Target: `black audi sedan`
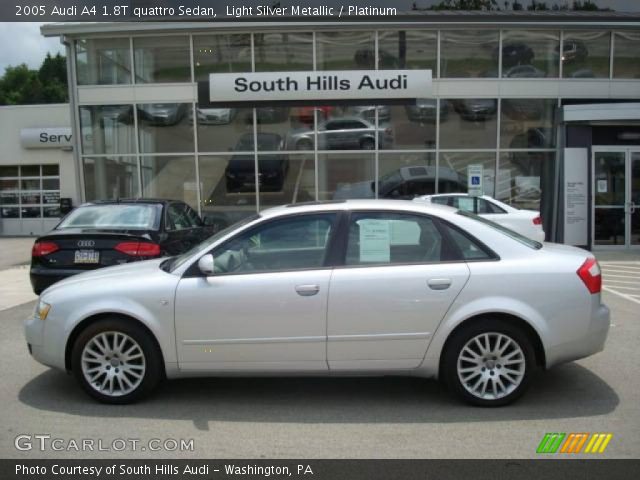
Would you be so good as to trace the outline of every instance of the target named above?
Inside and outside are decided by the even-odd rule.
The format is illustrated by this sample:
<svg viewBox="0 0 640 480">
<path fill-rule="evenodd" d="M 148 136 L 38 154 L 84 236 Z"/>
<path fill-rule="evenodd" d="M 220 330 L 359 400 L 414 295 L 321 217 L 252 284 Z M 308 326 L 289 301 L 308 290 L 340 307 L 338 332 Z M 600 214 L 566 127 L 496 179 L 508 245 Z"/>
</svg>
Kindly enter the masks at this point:
<svg viewBox="0 0 640 480">
<path fill-rule="evenodd" d="M 139 199 L 127 199 L 115 201 L 99 201 L 83 204 L 65 216 L 55 228 L 35 241 L 32 251 L 30 278 L 34 293 L 39 294 L 52 284 L 70 276 L 98 268 L 182 253 L 212 234 L 211 227 L 205 225 L 195 211 L 184 202 L 169 200 Z"/>
</svg>

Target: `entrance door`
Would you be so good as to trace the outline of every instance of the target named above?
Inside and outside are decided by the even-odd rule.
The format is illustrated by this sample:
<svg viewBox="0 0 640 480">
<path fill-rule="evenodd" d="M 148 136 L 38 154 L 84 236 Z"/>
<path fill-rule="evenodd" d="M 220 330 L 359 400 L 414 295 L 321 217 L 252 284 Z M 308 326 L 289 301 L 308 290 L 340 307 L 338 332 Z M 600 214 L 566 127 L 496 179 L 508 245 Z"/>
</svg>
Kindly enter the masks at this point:
<svg viewBox="0 0 640 480">
<path fill-rule="evenodd" d="M 640 149 L 635 148 L 603 147 L 593 150 L 593 193 L 594 197 L 593 210 L 593 247 L 617 247 L 626 248 L 640 246 Z"/>
</svg>

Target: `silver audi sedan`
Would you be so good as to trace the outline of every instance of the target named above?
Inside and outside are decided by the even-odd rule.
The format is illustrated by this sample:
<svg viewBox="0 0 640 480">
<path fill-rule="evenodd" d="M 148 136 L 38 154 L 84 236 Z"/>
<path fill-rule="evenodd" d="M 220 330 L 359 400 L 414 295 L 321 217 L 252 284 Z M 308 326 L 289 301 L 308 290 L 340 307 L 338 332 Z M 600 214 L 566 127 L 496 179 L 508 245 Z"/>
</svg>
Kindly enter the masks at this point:
<svg viewBox="0 0 640 480">
<path fill-rule="evenodd" d="M 474 405 L 497 406 L 509 404 L 523 394 L 536 367 L 547 368 L 602 351 L 609 328 L 609 310 L 601 301 L 601 276 L 598 263 L 589 252 L 568 246 L 538 243 L 480 217 L 445 206 L 393 200 L 357 200 L 284 206 L 266 210 L 211 237 L 183 255 L 106 268 L 71 277 L 45 290 L 25 328 L 29 351 L 38 362 L 73 373 L 82 387 L 94 398 L 107 403 L 130 403 L 151 392 L 162 379 L 189 376 L 259 375 L 409 375 L 441 379 L 458 397 Z"/>
</svg>

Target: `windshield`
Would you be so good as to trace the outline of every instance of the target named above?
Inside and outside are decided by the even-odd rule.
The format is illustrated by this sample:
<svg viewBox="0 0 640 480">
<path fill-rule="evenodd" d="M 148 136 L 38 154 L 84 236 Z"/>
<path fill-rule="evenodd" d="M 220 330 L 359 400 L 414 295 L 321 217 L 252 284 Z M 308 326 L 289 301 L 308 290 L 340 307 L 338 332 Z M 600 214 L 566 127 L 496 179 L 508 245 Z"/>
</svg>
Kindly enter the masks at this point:
<svg viewBox="0 0 640 480">
<path fill-rule="evenodd" d="M 532 249 L 538 249 L 542 248 L 542 244 L 505 227 L 492 221 L 469 212 L 468 211 L 458 210 L 457 214 L 473 219 L 490 227 Z"/>
<path fill-rule="evenodd" d="M 106 204 L 102 205 L 94 205 L 82 206 L 74 210 L 67 216 L 66 216 L 55 229 L 69 229 L 73 228 L 96 229 L 146 230 L 158 230 L 160 221 L 160 214 L 162 207 L 160 204 Z"/>
<path fill-rule="evenodd" d="M 379 181 L 379 190 L 385 193 L 390 190 L 394 187 L 402 182 L 402 177 L 399 171 L 394 171 L 381 177 Z"/>
<path fill-rule="evenodd" d="M 229 226 L 210 237 L 181 255 L 178 256 L 171 259 L 170 263 L 165 266 L 165 270 L 172 272 L 183 264 L 196 253 L 202 250 L 206 250 L 210 246 L 234 230 L 239 228 L 259 218 L 261 218 L 256 214 L 248 217 L 234 224 Z"/>
</svg>

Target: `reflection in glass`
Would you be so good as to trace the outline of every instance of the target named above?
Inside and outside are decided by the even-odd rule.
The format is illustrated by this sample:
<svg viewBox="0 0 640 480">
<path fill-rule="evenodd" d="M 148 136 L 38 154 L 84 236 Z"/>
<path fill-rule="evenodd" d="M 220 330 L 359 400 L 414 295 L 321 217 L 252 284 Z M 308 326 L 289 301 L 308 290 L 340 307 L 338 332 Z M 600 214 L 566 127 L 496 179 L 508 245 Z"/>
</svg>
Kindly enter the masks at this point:
<svg viewBox="0 0 640 480">
<path fill-rule="evenodd" d="M 610 62 L 610 43 L 611 33 L 607 31 L 565 31 L 563 42 L 563 52 L 561 57 L 563 64 L 563 78 L 609 78 Z M 559 47 L 556 53 L 558 55 Z"/>
<path fill-rule="evenodd" d="M 195 160 L 193 156 L 142 156 L 141 161 L 143 197 L 181 200 L 197 209 L 197 187 L 195 171 Z"/>
<path fill-rule="evenodd" d="M 342 153 L 318 154 L 318 200 L 336 200 L 354 198 L 375 198 L 371 187 L 375 179 L 375 158 L 373 153 L 369 154 L 360 153 L 356 154 Z"/>
<path fill-rule="evenodd" d="M 280 155 L 258 155 L 258 164 L 260 183 L 260 208 L 278 205 L 315 201 L 315 171 L 314 156 L 310 154 L 282 154 Z"/>
<path fill-rule="evenodd" d="M 255 62 L 255 72 L 281 71 L 309 71 L 313 70 L 313 42 L 311 33 L 297 32 L 269 32 L 254 34 Z"/>
<path fill-rule="evenodd" d="M 83 158 L 83 166 L 86 200 L 128 198 L 139 196 L 138 181 L 138 171 L 136 157 L 113 157 L 109 158 L 101 157 L 99 158 Z"/>
<path fill-rule="evenodd" d="M 626 31 L 622 32 L 615 32 L 614 45 L 614 54 L 613 77 L 617 78 L 640 79 L 640 63 L 638 60 L 638 52 L 640 49 L 640 32 L 636 31 Z"/>
<path fill-rule="evenodd" d="M 129 38 L 109 38 L 107 39 L 84 39 L 76 41 L 76 57 L 77 81 L 79 85 L 103 85 L 126 84 L 131 83 L 131 62 Z"/>
<path fill-rule="evenodd" d="M 168 36 L 133 38 L 135 65 L 135 83 L 160 83 L 191 82 L 190 51 L 189 37 L 185 36 Z"/>
<path fill-rule="evenodd" d="M 495 52 L 499 44 L 499 32 L 488 30 L 455 30 L 455 31 L 441 31 L 441 59 L 440 72 L 442 78 L 498 77 L 498 59 Z"/>
<path fill-rule="evenodd" d="M 38 165 L 24 165 L 20 167 L 20 173 L 22 177 L 36 176 L 40 176 L 40 166 Z"/>
<path fill-rule="evenodd" d="M 417 103 L 403 106 L 386 106 L 390 113 L 388 123 L 393 133 L 392 141 L 383 143 L 379 148 L 410 149 L 435 149 L 436 141 L 437 99 L 419 99 Z M 448 114 L 448 103 L 444 103 L 445 107 L 441 111 L 441 121 L 446 121 Z M 385 122 L 381 118 L 379 123 Z"/>
<path fill-rule="evenodd" d="M 378 38 L 379 64 L 378 68 L 382 70 L 389 69 L 431 69 L 435 77 L 437 69 L 437 32 L 428 30 L 408 30 L 406 31 L 381 31 Z"/>
<path fill-rule="evenodd" d="M 155 103 L 151 104 L 141 104 L 137 106 L 140 152 L 147 153 L 192 152 L 194 148 L 192 126 L 189 120 L 191 113 L 191 104 L 183 103 Z"/>
<path fill-rule="evenodd" d="M 82 135 L 82 154 L 118 154 L 135 153 L 135 139 L 133 109 L 132 105 L 102 105 L 98 106 L 80 106 L 80 123 Z"/>
<path fill-rule="evenodd" d="M 210 107 L 201 108 L 197 106 L 196 110 L 198 134 L 198 148 L 200 152 L 214 151 L 221 152 L 234 150 L 239 151 L 244 148 L 247 143 L 246 136 L 251 134 L 253 130 L 253 109 L 249 108 L 221 107 L 208 108 Z M 252 145 L 250 151 L 255 150 Z"/>
<path fill-rule="evenodd" d="M 625 245 L 625 240 L 626 216 L 623 208 L 594 208 L 594 243 L 597 245 Z"/>
<path fill-rule="evenodd" d="M 557 103 L 556 99 L 501 99 L 501 148 L 526 149 L 552 148 L 555 144 L 554 114 Z"/>
<path fill-rule="evenodd" d="M 483 194 L 493 196 L 494 192 L 495 174 L 495 165 L 496 155 L 492 152 L 440 152 L 439 157 L 438 181 L 440 185 L 446 181 L 445 187 L 452 188 L 446 192 L 439 191 L 439 193 L 467 193 L 467 169 L 469 165 L 483 165 Z M 459 188 L 455 190 L 456 182 Z"/>
<path fill-rule="evenodd" d="M 508 152 L 500 155 L 498 178 L 496 188 L 496 198 L 516 208 L 540 211 L 544 219 L 546 205 L 553 199 L 544 196 L 550 197 L 553 190 L 554 164 L 555 153 L 550 152 Z"/>
<path fill-rule="evenodd" d="M 448 102 L 450 107 L 447 121 L 440 124 L 440 148 L 450 149 L 495 148 L 497 139 L 497 121 L 496 117 L 497 107 L 497 99 L 479 98 L 481 99 L 463 99 L 441 100 L 441 110 L 443 104 Z"/>
<path fill-rule="evenodd" d="M 596 152 L 594 162 L 594 176 L 597 187 L 595 194 L 595 206 L 623 206 L 625 202 L 625 152 Z"/>
<path fill-rule="evenodd" d="M 559 60 L 557 54 L 559 47 L 559 31 L 541 31 L 513 30 L 503 32 L 502 57 L 502 78 L 520 78 L 559 77 Z M 493 52 L 494 58 L 498 58 L 499 50 L 497 47 Z"/>
<path fill-rule="evenodd" d="M 436 182 L 436 157 L 435 152 L 426 152 L 424 153 L 385 153 L 379 155 L 379 163 L 378 198 L 387 199 L 400 199 L 409 200 L 419 196 L 437 193 Z M 459 191 L 458 180 L 452 180 L 445 174 L 439 181 L 440 192 Z"/>
<path fill-rule="evenodd" d="M 227 174 L 229 165 L 233 156 L 229 155 L 223 156 L 202 156 L 198 157 L 199 169 L 199 175 L 201 187 L 202 209 L 202 217 L 219 229 L 228 226 L 245 217 L 256 213 L 256 199 L 255 182 L 253 188 L 249 185 L 244 191 L 227 191 Z"/>
<path fill-rule="evenodd" d="M 317 70 L 371 70 L 375 69 L 375 49 L 374 32 L 363 32 L 359 31 L 353 32 L 334 31 L 330 32 L 319 32 L 316 34 L 317 48 Z"/>
<path fill-rule="evenodd" d="M 193 40 L 195 81 L 208 81 L 210 73 L 220 73 L 251 72 L 251 42 L 249 34 L 221 34 L 217 35 L 194 35 Z"/>
</svg>

